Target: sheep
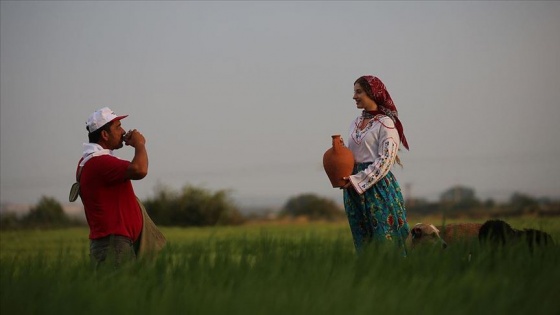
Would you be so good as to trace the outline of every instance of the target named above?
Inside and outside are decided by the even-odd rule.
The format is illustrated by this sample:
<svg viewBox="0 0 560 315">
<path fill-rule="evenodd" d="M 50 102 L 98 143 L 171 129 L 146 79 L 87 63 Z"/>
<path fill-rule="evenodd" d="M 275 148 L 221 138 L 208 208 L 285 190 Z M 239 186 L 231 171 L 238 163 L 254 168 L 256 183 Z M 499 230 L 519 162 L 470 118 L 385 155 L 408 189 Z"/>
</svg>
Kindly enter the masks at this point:
<svg viewBox="0 0 560 315">
<path fill-rule="evenodd" d="M 519 230 L 512 227 L 504 221 L 500 220 L 488 220 L 481 226 L 478 237 L 481 244 L 489 244 L 494 247 L 518 244 L 524 239 L 532 252 L 534 245 L 541 246 L 551 245 L 554 244 L 551 235 L 543 231 L 534 229 L 527 229 Z"/>
<path fill-rule="evenodd" d="M 410 235 L 410 244 L 413 248 L 420 245 L 433 244 L 440 244 L 442 248 L 446 248 L 449 245 L 462 241 L 471 241 L 477 239 L 482 224 L 478 223 L 455 223 L 442 226 L 434 226 L 433 224 L 419 223 L 412 228 Z"/>
<path fill-rule="evenodd" d="M 458 242 L 467 242 L 478 239 L 479 231 L 482 225 L 481 223 L 451 223 L 446 225 L 442 227 L 437 227 L 442 231 L 440 234 L 445 241 L 449 244 L 452 244 Z"/>
<path fill-rule="evenodd" d="M 409 237 L 407 241 L 412 249 L 417 246 L 436 245 L 440 245 L 443 249 L 447 247 L 447 243 L 440 237 L 440 233 L 439 229 L 432 224 L 417 223 L 411 230 Z"/>
</svg>

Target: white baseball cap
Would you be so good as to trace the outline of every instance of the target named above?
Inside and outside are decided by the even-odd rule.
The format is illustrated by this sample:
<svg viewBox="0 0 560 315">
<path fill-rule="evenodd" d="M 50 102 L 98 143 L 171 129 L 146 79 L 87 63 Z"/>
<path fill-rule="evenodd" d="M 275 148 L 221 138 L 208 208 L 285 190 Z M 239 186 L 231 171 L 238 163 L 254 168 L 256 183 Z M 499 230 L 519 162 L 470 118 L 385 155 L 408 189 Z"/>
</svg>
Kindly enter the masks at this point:
<svg viewBox="0 0 560 315">
<path fill-rule="evenodd" d="M 127 117 L 128 115 L 117 116 L 110 108 L 105 107 L 96 111 L 90 115 L 86 123 L 86 127 L 90 134 L 102 127 L 106 124 L 115 120 L 120 120 Z"/>
</svg>

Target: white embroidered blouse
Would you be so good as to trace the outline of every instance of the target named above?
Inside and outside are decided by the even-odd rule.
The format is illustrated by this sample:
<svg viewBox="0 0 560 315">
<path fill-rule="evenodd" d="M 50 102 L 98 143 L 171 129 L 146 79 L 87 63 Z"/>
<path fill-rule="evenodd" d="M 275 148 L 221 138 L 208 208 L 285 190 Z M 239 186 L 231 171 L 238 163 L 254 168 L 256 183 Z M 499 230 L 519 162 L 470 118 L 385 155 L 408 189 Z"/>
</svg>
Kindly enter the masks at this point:
<svg viewBox="0 0 560 315">
<path fill-rule="evenodd" d="M 353 152 L 355 163 L 364 163 L 371 162 L 372 164 L 362 171 L 350 176 L 350 181 L 357 192 L 362 194 L 386 175 L 387 175 L 394 163 L 398 152 L 400 141 L 399 135 L 394 123 L 390 117 L 380 114 L 371 119 L 365 127 L 360 130 L 359 127 L 363 120 L 362 116 L 357 117 L 350 126 L 350 137 L 348 143 L 348 148 Z"/>
</svg>

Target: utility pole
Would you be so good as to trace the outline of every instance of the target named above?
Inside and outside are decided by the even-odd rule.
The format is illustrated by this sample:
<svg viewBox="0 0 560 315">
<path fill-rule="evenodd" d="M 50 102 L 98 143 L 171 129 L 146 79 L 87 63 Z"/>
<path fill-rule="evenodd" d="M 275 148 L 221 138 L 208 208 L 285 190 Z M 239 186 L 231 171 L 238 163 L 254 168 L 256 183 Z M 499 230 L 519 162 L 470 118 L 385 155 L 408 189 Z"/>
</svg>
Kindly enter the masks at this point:
<svg viewBox="0 0 560 315">
<path fill-rule="evenodd" d="M 407 206 L 412 207 L 414 206 L 414 200 L 412 196 L 412 183 L 405 183 L 404 188 L 405 199 Z"/>
</svg>

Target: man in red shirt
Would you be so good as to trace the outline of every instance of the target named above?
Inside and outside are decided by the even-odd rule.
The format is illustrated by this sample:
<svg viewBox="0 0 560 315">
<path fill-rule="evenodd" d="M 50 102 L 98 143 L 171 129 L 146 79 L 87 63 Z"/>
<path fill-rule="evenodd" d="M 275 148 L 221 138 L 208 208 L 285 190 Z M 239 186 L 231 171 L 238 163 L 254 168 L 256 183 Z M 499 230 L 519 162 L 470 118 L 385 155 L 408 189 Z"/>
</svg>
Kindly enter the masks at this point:
<svg viewBox="0 0 560 315">
<path fill-rule="evenodd" d="M 90 230 L 90 255 L 97 268 L 102 261 L 108 260 L 116 266 L 128 260 L 132 260 L 136 257 L 135 244 L 139 239 L 143 225 L 143 218 L 141 209 L 131 184 L 131 180 L 139 180 L 145 177 L 148 171 L 148 159 L 144 136 L 135 129 L 125 132 L 121 125 L 121 120 L 129 115 L 117 116 L 111 109 L 104 107 L 91 114 L 86 123 L 88 132 L 89 143 L 84 143 L 84 151 L 77 170 L 77 178 L 80 185 L 80 195 L 85 211 L 86 217 Z M 123 147 L 123 143 L 135 149 L 134 158 L 130 161 L 123 160 L 113 155 L 113 151 Z"/>
</svg>

